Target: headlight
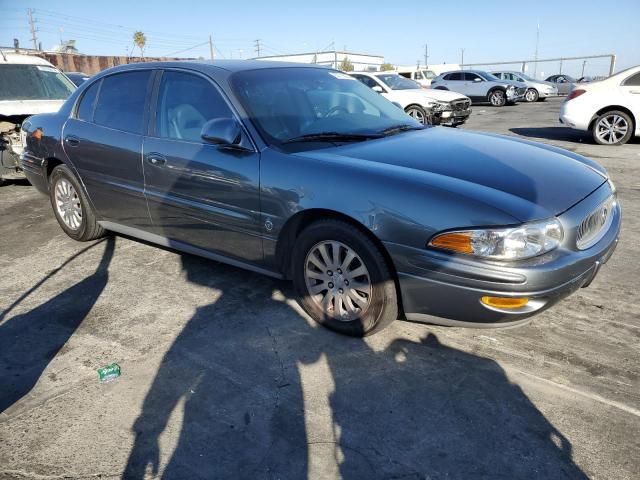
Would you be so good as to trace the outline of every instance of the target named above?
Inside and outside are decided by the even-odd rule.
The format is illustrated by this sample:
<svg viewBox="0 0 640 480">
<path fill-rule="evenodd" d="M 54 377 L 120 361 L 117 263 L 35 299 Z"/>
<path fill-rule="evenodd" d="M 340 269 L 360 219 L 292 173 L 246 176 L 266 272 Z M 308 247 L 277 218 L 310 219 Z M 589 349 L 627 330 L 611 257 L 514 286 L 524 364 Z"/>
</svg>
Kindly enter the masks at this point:
<svg viewBox="0 0 640 480">
<path fill-rule="evenodd" d="M 431 239 L 427 246 L 470 255 L 499 260 L 518 260 L 533 257 L 551 251 L 559 246 L 563 237 L 563 230 L 559 221 L 554 218 L 544 221 L 524 224 L 516 227 L 453 231 L 437 235 Z"/>
<path fill-rule="evenodd" d="M 451 107 L 449 103 L 447 102 L 436 101 L 436 102 L 433 107 L 435 111 L 440 111 L 451 110 Z"/>
</svg>

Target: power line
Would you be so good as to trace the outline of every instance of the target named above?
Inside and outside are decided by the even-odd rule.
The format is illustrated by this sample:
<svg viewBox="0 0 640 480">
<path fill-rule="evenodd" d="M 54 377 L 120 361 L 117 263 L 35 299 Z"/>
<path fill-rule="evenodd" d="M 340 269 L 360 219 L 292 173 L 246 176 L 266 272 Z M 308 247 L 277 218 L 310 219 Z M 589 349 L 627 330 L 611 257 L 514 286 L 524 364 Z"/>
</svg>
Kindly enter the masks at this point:
<svg viewBox="0 0 640 480">
<path fill-rule="evenodd" d="M 208 40 L 204 42 L 190 47 L 185 49 L 170 53 L 161 56 L 168 57 L 182 53 L 208 44 L 210 43 L 210 40 Z"/>
</svg>

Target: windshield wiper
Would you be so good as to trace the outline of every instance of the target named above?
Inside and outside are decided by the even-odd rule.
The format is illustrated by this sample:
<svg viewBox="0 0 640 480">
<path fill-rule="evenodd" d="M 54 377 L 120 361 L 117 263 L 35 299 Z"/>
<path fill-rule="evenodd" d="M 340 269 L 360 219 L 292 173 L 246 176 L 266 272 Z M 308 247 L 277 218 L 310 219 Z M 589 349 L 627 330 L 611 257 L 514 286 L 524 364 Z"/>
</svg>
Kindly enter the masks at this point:
<svg viewBox="0 0 640 480">
<path fill-rule="evenodd" d="M 395 134 L 406 131 L 415 130 L 421 130 L 425 128 L 424 126 L 417 126 L 405 124 L 401 124 L 403 125 L 398 125 L 386 128 L 380 132 L 382 136 L 387 136 Z"/>
<path fill-rule="evenodd" d="M 364 134 L 350 133 L 328 132 L 322 132 L 320 133 L 308 134 L 290 138 L 282 142 L 284 144 L 302 142 L 327 141 L 327 142 L 338 141 L 362 141 L 371 139 L 380 138 L 384 135 L 380 134 Z"/>
</svg>

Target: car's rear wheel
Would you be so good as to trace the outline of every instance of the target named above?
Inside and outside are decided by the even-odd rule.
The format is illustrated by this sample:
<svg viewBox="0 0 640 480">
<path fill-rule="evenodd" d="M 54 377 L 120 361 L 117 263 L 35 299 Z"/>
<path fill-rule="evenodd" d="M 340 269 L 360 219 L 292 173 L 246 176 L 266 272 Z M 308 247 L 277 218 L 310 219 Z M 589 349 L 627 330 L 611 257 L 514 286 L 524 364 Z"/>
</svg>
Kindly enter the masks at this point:
<svg viewBox="0 0 640 480">
<path fill-rule="evenodd" d="M 421 106 L 417 105 L 410 105 L 405 109 L 405 113 L 406 113 L 413 118 L 421 123 L 421 124 L 426 125 L 432 124 L 431 118 Z"/>
<path fill-rule="evenodd" d="M 352 336 L 366 336 L 380 330 L 398 317 L 398 304 L 394 278 L 380 249 L 360 230 L 346 222 L 331 219 L 315 222 L 305 229 L 297 239 L 293 255 L 293 282 L 302 307 L 317 322 L 333 330 Z"/>
<path fill-rule="evenodd" d="M 525 96 L 525 100 L 528 102 L 537 102 L 539 98 L 539 94 L 537 90 L 532 88 L 526 91 Z"/>
<path fill-rule="evenodd" d="M 604 113 L 597 117 L 592 126 L 592 132 L 594 140 L 599 144 L 604 145 L 621 145 L 627 143 L 633 135 L 634 126 L 633 121 L 627 113 L 622 111 L 613 110 Z"/>
<path fill-rule="evenodd" d="M 97 222 L 97 218 L 80 185 L 72 171 L 66 165 L 58 165 L 52 172 L 49 180 L 50 184 L 49 193 L 52 206 L 58 223 L 68 236 L 79 241 L 86 241 L 95 239 L 104 235 L 105 231 Z"/>
<path fill-rule="evenodd" d="M 488 100 L 491 105 L 497 107 L 501 107 L 505 105 L 507 101 L 506 96 L 504 91 L 500 90 L 492 90 L 488 95 Z"/>
</svg>

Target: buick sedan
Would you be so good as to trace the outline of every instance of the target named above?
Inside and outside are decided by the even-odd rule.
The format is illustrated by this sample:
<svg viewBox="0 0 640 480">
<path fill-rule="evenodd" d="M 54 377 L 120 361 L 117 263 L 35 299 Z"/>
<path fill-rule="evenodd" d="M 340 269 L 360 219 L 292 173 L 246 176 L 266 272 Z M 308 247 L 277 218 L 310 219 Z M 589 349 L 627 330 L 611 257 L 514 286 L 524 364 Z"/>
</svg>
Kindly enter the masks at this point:
<svg viewBox="0 0 640 480">
<path fill-rule="evenodd" d="M 520 324 L 593 280 L 616 246 L 621 218 L 615 189 L 605 170 L 594 161 L 555 147 L 490 134 L 424 126 L 349 75 L 321 67 L 253 61 L 151 63 L 128 65 L 106 70 L 84 83 L 56 113 L 32 116 L 22 127 L 27 142 L 21 163 L 31 183 L 50 198 L 55 216 L 64 232 L 78 241 L 94 240 L 110 230 L 268 275 L 292 280 L 303 309 L 318 322 L 342 333 L 359 336 L 374 333 L 397 318 L 448 325 L 490 327 Z"/>
</svg>

